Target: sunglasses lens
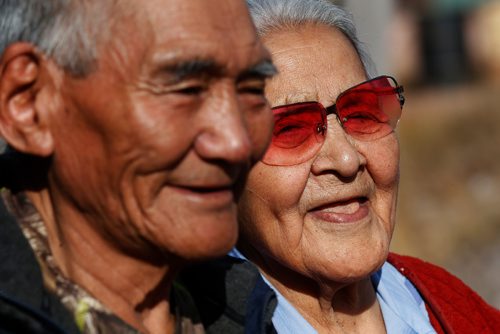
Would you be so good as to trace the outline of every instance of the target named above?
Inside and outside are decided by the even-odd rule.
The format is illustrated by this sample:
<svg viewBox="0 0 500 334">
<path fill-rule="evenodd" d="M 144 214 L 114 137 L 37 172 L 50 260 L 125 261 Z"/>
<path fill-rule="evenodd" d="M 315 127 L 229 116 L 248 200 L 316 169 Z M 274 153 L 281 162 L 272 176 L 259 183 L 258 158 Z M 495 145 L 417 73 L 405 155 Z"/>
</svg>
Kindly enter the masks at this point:
<svg viewBox="0 0 500 334">
<path fill-rule="evenodd" d="M 308 102 L 306 103 L 300 103 L 274 108 L 273 109 L 275 124 L 271 143 L 262 161 L 269 165 L 278 165 L 282 166 L 298 164 L 309 159 L 318 151 L 324 139 L 323 129 L 326 121 L 325 111 L 321 104 L 314 102 Z"/>
<path fill-rule="evenodd" d="M 401 115 L 401 106 L 397 89 L 393 80 L 388 77 L 379 77 L 352 88 L 341 94 L 337 100 L 337 113 L 342 124 L 346 132 L 353 137 L 360 140 L 368 141 L 377 139 L 387 135 L 392 132 L 395 128 Z"/>
<path fill-rule="evenodd" d="M 351 88 L 339 95 L 336 102 L 335 111 L 346 133 L 359 140 L 370 141 L 383 137 L 393 132 L 401 115 L 401 108 L 404 100 L 402 94 L 402 87 L 398 87 L 394 79 L 387 76 L 381 76 L 365 82 Z M 324 142 L 326 127 L 326 109 L 318 102 L 304 102 L 288 105 L 280 106 L 273 109 L 275 123 L 271 143 L 262 161 L 267 165 L 288 166 L 298 164 L 311 159 L 318 151 Z"/>
</svg>

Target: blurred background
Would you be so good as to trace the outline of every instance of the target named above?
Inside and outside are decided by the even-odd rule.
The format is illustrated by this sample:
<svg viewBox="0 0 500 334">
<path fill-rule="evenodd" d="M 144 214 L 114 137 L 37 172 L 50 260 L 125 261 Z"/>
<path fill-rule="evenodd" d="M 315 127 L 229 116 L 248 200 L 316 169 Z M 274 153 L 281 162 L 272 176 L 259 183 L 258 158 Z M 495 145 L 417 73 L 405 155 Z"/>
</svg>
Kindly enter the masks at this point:
<svg viewBox="0 0 500 334">
<path fill-rule="evenodd" d="M 401 147 L 401 177 L 398 216 L 392 250 L 399 253 L 416 256 L 440 265 L 458 276 L 494 306 L 500 309 L 500 0 L 348 0 L 338 1 L 333 2 L 345 6 L 354 16 L 360 38 L 372 55 L 379 74 L 392 73 L 405 88 L 406 102 L 399 128 Z"/>
</svg>

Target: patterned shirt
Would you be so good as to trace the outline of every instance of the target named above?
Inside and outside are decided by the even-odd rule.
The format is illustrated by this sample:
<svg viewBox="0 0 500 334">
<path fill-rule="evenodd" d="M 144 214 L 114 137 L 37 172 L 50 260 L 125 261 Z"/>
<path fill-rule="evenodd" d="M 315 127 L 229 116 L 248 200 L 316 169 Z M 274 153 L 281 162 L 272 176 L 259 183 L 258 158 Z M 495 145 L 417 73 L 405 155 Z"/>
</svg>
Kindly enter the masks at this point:
<svg viewBox="0 0 500 334">
<path fill-rule="evenodd" d="M 1 196 L 10 213 L 15 217 L 38 260 L 43 276 L 44 284 L 48 290 L 55 294 L 61 302 L 72 314 L 79 329 L 82 334 L 140 334 L 137 330 L 133 328 L 115 315 L 97 299 L 92 296 L 84 289 L 66 278 L 56 264 L 48 242 L 46 227 L 40 215 L 24 193 L 20 192 L 14 195 L 4 187 L 1 191 Z M 170 300 L 176 321 L 176 333 L 203 334 L 204 330 L 189 292 L 178 282 L 174 282 L 171 291 Z"/>
</svg>

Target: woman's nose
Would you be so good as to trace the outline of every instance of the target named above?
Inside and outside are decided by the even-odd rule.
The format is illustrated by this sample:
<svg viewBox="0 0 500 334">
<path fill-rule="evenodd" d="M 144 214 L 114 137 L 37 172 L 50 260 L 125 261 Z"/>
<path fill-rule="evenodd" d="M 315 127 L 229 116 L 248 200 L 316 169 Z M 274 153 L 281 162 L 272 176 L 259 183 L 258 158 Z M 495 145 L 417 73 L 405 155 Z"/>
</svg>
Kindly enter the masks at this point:
<svg viewBox="0 0 500 334">
<path fill-rule="evenodd" d="M 312 172 L 318 175 L 323 173 L 334 172 L 340 177 L 345 178 L 353 178 L 366 164 L 366 158 L 358 150 L 353 139 L 345 133 L 341 125 L 333 119 L 332 119 L 328 127 L 325 140 L 321 149 L 314 160 L 312 167 Z"/>
</svg>

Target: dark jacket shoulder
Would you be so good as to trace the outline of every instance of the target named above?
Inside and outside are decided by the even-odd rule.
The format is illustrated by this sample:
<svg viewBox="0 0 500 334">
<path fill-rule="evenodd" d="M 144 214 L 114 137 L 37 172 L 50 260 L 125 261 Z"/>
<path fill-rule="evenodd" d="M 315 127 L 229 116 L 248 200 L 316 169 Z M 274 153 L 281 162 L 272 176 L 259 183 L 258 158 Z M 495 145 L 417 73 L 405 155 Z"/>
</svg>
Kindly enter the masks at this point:
<svg viewBox="0 0 500 334">
<path fill-rule="evenodd" d="M 212 261 L 193 265 L 185 269 L 179 278 L 190 291 L 195 301 L 203 323 L 208 333 L 276 333 L 272 324 L 272 317 L 276 304 L 276 297 L 273 291 L 263 280 L 255 266 L 249 262 L 228 256 Z"/>
<path fill-rule="evenodd" d="M 71 315 L 54 295 L 50 294 L 44 287 L 41 272 L 34 254 L 16 221 L 7 211 L 2 200 L 0 200 L 0 334 L 9 333 L 23 333 L 32 334 L 59 333 L 76 334 L 78 331 Z"/>
</svg>

